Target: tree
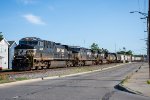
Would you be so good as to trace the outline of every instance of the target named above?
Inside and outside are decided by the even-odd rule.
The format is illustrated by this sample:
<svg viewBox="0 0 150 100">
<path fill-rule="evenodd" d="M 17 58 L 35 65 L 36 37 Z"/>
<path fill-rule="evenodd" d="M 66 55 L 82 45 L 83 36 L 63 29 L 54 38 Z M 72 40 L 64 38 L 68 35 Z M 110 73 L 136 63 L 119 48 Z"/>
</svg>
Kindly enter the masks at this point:
<svg viewBox="0 0 150 100">
<path fill-rule="evenodd" d="M 126 50 L 126 48 L 124 46 L 123 49 L 124 53 Z"/>
<path fill-rule="evenodd" d="M 130 50 L 126 51 L 119 51 L 116 53 L 120 54 L 131 55 L 133 55 L 133 52 Z"/>
<path fill-rule="evenodd" d="M 125 53 L 128 55 L 133 55 L 133 52 L 130 50 Z"/>
<path fill-rule="evenodd" d="M 104 53 L 108 53 L 109 51 L 106 49 L 102 49 L 103 54 Z"/>
<path fill-rule="evenodd" d="M 0 39 L 4 38 L 3 37 L 2 32 L 0 32 Z"/>
<path fill-rule="evenodd" d="M 109 57 L 108 56 L 109 51 L 106 49 L 102 49 L 102 53 L 105 54 L 105 57 Z"/>
<path fill-rule="evenodd" d="M 126 54 L 126 52 L 124 51 L 119 51 L 116 53 L 121 54 Z"/>
<path fill-rule="evenodd" d="M 93 50 L 95 52 L 101 51 L 101 50 L 98 45 L 99 44 L 93 43 L 91 46 L 91 50 Z"/>
</svg>

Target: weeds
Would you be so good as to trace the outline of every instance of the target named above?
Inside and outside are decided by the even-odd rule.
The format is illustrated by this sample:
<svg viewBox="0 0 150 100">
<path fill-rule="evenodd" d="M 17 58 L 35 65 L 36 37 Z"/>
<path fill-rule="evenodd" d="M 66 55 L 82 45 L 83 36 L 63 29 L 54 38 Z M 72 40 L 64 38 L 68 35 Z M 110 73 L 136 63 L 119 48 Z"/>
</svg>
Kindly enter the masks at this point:
<svg viewBox="0 0 150 100">
<path fill-rule="evenodd" d="M 13 82 L 15 80 L 10 80 L 8 75 L 0 75 L 0 84 L 5 83 Z"/>
<path fill-rule="evenodd" d="M 0 75 L 0 84 L 5 83 L 13 82 L 18 81 L 27 80 L 27 78 L 25 77 L 13 78 L 15 79 L 12 78 L 8 75 Z"/>
<path fill-rule="evenodd" d="M 8 75 L 0 75 L 0 81 L 3 80 L 8 80 L 9 79 Z"/>
<path fill-rule="evenodd" d="M 27 79 L 26 77 L 18 77 L 20 78 L 15 78 L 16 81 L 28 80 Z"/>
<path fill-rule="evenodd" d="M 129 80 L 131 76 L 127 76 L 126 78 L 121 81 L 121 84 L 125 84 L 123 83 L 127 82 L 128 78 Z"/>
<path fill-rule="evenodd" d="M 147 84 L 149 84 L 150 86 L 150 80 L 147 80 Z"/>
</svg>

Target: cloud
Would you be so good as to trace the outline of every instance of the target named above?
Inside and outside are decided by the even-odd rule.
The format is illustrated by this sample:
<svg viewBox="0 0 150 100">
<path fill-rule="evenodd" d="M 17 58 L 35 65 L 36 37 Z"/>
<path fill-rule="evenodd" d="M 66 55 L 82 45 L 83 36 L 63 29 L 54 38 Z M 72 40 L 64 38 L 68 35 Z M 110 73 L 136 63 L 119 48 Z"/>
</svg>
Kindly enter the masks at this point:
<svg viewBox="0 0 150 100">
<path fill-rule="evenodd" d="M 41 25 L 45 25 L 46 23 L 44 21 L 43 22 L 39 16 L 36 16 L 32 14 L 27 14 L 23 16 L 27 21 L 33 24 Z"/>
</svg>

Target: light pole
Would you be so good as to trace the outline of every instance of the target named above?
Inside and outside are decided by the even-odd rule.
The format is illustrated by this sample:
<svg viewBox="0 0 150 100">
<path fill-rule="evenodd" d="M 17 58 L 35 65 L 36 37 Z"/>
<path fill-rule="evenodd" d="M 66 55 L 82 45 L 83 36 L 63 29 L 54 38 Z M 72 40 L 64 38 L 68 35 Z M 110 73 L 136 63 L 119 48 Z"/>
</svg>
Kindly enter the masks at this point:
<svg viewBox="0 0 150 100">
<path fill-rule="evenodd" d="M 150 20 L 150 0 L 148 0 L 148 15 L 147 22 L 148 26 L 147 24 L 148 30 L 148 56 L 149 54 L 148 58 L 149 68 L 149 80 L 150 78 L 150 26 L 149 28 Z"/>
</svg>

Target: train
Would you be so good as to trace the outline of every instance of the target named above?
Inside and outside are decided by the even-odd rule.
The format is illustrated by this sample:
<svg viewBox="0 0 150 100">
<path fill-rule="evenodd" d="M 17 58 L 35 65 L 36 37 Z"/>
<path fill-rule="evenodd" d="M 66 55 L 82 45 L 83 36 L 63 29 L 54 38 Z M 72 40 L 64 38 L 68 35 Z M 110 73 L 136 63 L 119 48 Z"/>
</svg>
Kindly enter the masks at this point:
<svg viewBox="0 0 150 100">
<path fill-rule="evenodd" d="M 134 57 L 130 55 L 126 55 L 113 53 L 103 52 L 97 52 L 90 49 L 78 46 L 74 46 L 64 45 L 60 43 L 52 42 L 54 41 L 43 40 L 39 38 L 35 37 L 26 37 L 19 40 L 19 43 L 15 48 L 14 60 L 12 62 L 12 70 L 19 71 L 31 70 L 46 69 L 60 67 L 65 67 L 80 66 L 93 65 L 97 65 L 107 63 L 114 63 L 127 62 L 131 62 Z M 137 60 L 142 59 L 138 58 L 140 59 L 135 59 Z"/>
</svg>

